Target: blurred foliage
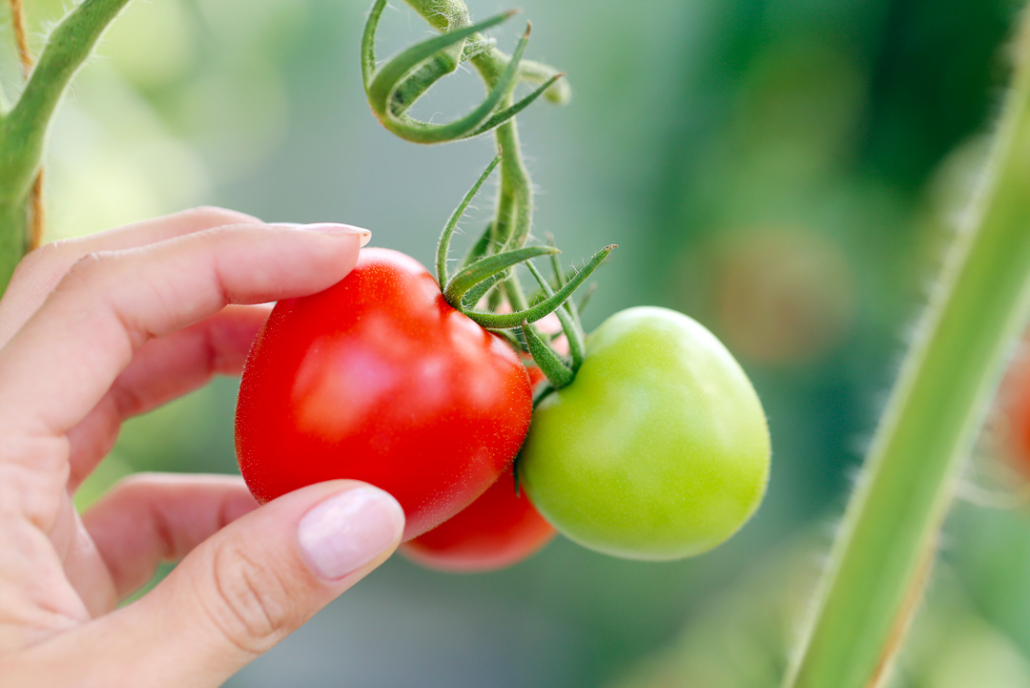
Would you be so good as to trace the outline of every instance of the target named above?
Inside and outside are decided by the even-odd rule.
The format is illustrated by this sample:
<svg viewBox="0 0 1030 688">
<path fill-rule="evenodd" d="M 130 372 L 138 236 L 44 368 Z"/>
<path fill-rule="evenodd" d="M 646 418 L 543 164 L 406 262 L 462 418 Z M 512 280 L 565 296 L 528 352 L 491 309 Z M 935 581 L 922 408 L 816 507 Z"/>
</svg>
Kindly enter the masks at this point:
<svg viewBox="0 0 1030 688">
<path fill-rule="evenodd" d="M 796 536 L 835 518 L 872 428 L 952 222 L 968 193 L 1005 77 L 1005 44 L 1017 0 L 775 0 L 654 0 L 638 3 L 524 0 L 519 3 L 535 28 L 528 54 L 567 70 L 575 97 L 564 109 L 538 105 L 518 117 L 539 196 L 536 231 L 556 233 L 568 256 L 588 255 L 599 242 L 621 245 L 599 274 L 600 288 L 585 316 L 588 329 L 619 308 L 646 302 L 685 310 L 721 336 L 751 374 L 769 414 L 775 454 L 768 501 L 741 535 L 709 556 L 674 564 L 652 565 L 608 559 L 559 540 L 532 560 L 507 571 L 473 577 L 429 573 L 398 557 L 232 681 L 230 686 L 598 686 L 670 686 L 775 685 L 784 663 L 790 621 L 811 593 L 810 575 L 793 572 L 816 560 L 825 543 L 797 545 Z M 360 83 L 357 49 L 367 3 L 361 0 L 155 0 L 131 4 L 82 73 L 53 126 L 48 161 L 49 239 L 73 236 L 206 202 L 229 206 L 271 220 L 337 220 L 370 227 L 376 244 L 405 250 L 429 265 L 439 227 L 491 154 L 490 141 L 422 148 L 392 138 L 371 117 Z M 1030 529 L 1027 512 L 961 506 L 950 521 L 943 549 L 949 568 L 935 579 L 898 686 L 1024 686 L 1030 654 Z M 119 445 L 78 497 L 83 508 L 117 478 L 132 470 L 234 471 L 232 424 L 235 382 L 225 380 L 127 425 Z M 444 118 L 464 111 L 478 94 L 475 76 L 461 73 L 420 104 L 419 116 Z M 428 32 L 421 20 L 399 3 L 383 19 L 384 54 Z M 31 0 L 27 6 L 36 49 L 67 3 L 60 0 Z M 9 96 L 20 83 L 4 14 L 0 16 L 0 78 Z M 499 0 L 471 0 L 472 15 L 482 17 L 508 7 Z M 489 216 L 485 208 L 463 225 L 472 236 Z M 638 674 L 631 667 L 668 644 Z M 513 44 L 517 26 L 498 36 Z"/>
</svg>

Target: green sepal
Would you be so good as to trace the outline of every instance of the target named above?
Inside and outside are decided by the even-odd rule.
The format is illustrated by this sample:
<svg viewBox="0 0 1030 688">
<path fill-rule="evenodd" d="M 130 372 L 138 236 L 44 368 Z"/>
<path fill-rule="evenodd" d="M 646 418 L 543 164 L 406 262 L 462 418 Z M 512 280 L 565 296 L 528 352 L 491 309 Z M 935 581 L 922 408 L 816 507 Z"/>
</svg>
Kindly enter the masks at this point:
<svg viewBox="0 0 1030 688">
<path fill-rule="evenodd" d="M 577 372 L 584 359 L 585 349 L 582 328 L 568 307 L 571 303 L 571 299 L 555 310 L 569 345 L 569 350 L 572 360 L 572 372 Z M 543 276 L 531 263 L 527 263 L 527 267 L 540 286 L 543 293 L 548 297 L 553 296 L 554 292 Z"/>
<path fill-rule="evenodd" d="M 465 315 L 487 329 L 507 329 L 520 327 L 524 320 L 531 323 L 541 319 L 561 306 L 572 294 L 593 272 L 616 246 L 614 244 L 605 247 L 600 251 L 575 275 L 558 291 L 554 295 L 530 308 L 516 312 L 502 314 L 478 311 L 464 311 Z"/>
<path fill-rule="evenodd" d="M 447 265 L 450 242 L 455 228 L 474 197 L 493 171 L 501 161 L 501 156 L 499 155 L 493 159 L 468 192 L 450 217 L 440 237 L 438 244 L 436 261 L 437 279 L 442 289 L 448 282 Z"/>
<path fill-rule="evenodd" d="M 508 272 L 501 272 L 490 277 L 471 288 L 462 298 L 462 305 L 464 309 L 474 309 L 480 300 L 489 293 L 501 281 L 508 277 Z"/>
<path fill-rule="evenodd" d="M 530 105 L 542 95 L 556 82 L 564 76 L 563 72 L 553 77 L 547 82 L 511 106 L 493 115 L 470 133 L 466 134 L 463 138 L 473 138 L 489 131 L 509 120 Z"/>
<path fill-rule="evenodd" d="M 449 281 L 443 291 L 446 299 L 451 305 L 457 308 L 461 304 L 463 296 L 476 285 L 513 266 L 539 256 L 547 255 L 558 250 L 548 246 L 530 246 L 523 248 L 490 255 L 465 268 L 458 271 Z"/>
<path fill-rule="evenodd" d="M 560 389 L 571 383 L 575 376 L 574 372 L 559 356 L 536 332 L 534 327 L 524 320 L 522 329 L 530 354 L 552 386 L 556 389 Z"/>
</svg>

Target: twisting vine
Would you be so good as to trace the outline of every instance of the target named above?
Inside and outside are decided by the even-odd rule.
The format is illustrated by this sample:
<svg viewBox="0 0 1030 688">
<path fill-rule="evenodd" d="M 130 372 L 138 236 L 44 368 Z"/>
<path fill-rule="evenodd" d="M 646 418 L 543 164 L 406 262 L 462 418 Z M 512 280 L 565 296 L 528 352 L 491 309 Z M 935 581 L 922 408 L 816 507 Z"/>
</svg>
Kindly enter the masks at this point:
<svg viewBox="0 0 1030 688">
<path fill-rule="evenodd" d="M 41 245 L 45 224 L 45 209 L 43 195 L 43 170 L 39 169 L 31 189 L 28 201 L 29 220 L 27 249 L 32 250 Z M 10 0 L 10 7 L 12 22 L 12 30 L 24 79 L 28 79 L 34 65 L 34 58 L 28 43 L 26 23 L 23 0 Z"/>
<path fill-rule="evenodd" d="M 38 60 L 31 70 L 19 99 L 8 111 L 0 112 L 0 290 L 5 289 L 18 262 L 31 245 L 33 217 L 30 206 L 30 196 L 39 174 L 47 131 L 57 105 L 74 75 L 86 60 L 103 31 L 129 0 L 85 0 L 63 18 L 51 34 Z"/>
<path fill-rule="evenodd" d="M 878 432 L 859 485 L 848 506 L 826 580 L 804 641 L 785 685 L 789 688 L 867 688 L 884 684 L 920 598 L 935 557 L 941 527 L 956 490 L 964 461 L 970 454 L 1013 343 L 1017 342 L 1030 314 L 1030 10 L 1024 14 L 1013 81 L 977 197 L 951 253 L 934 300 L 926 312 L 918 340 L 912 346 Z"/>
<path fill-rule="evenodd" d="M 449 219 L 439 241 L 436 264 L 438 280 L 449 303 L 485 328 L 499 330 L 521 329 L 522 338 L 505 334 L 516 347 L 532 355 L 554 390 L 570 383 L 583 360 L 583 334 L 576 305 L 569 299 L 615 247 L 605 246 L 579 271 L 567 279 L 556 259 L 552 261 L 554 283 L 549 283 L 529 261 L 535 258 L 559 253 L 553 245 L 526 246 L 532 225 L 533 199 L 531 182 L 522 158 L 515 116 L 542 95 L 557 103 L 566 103 L 570 94 L 562 73 L 546 65 L 523 60 L 532 27 L 528 26 L 510 56 L 481 34 L 516 14 L 510 11 L 474 24 L 462 0 L 405 0 L 441 34 L 405 49 L 381 66 L 376 63 L 375 34 L 387 0 L 376 0 L 369 14 L 362 41 L 361 64 L 366 93 L 373 112 L 386 129 L 406 140 L 426 144 L 460 140 L 493 131 L 499 153 Z M 407 112 L 432 85 L 466 61 L 472 63 L 485 85 L 488 96 L 468 114 L 444 125 L 416 120 Z M 448 269 L 449 246 L 456 224 L 479 188 L 499 164 L 500 184 L 494 218 L 451 276 Z M 570 358 L 557 353 L 531 324 L 554 311 L 570 344 Z M 539 285 L 535 295 L 528 298 L 511 269 L 525 263 Z M 512 92 L 521 80 L 537 86 L 517 102 Z M 488 300 L 486 311 L 477 306 L 485 296 Z M 503 300 L 512 312 L 499 312 Z"/>
</svg>

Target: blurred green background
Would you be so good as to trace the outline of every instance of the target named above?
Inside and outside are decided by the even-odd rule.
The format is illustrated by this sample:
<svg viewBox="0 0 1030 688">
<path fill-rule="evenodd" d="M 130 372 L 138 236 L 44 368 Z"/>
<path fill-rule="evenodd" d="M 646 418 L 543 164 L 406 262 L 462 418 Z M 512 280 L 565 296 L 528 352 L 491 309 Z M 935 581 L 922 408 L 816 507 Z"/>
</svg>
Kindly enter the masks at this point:
<svg viewBox="0 0 1030 688">
<path fill-rule="evenodd" d="M 646 302 L 684 310 L 721 336 L 752 377 L 770 416 L 774 469 L 766 504 L 737 538 L 708 556 L 668 565 L 613 560 L 559 539 L 530 561 L 499 573 L 459 577 L 426 571 L 398 556 L 229 683 L 234 688 L 276 686 L 416 687 L 775 686 L 849 487 L 958 213 L 972 186 L 1008 72 L 1005 45 L 1020 3 L 1010 0 L 563 0 L 520 0 L 524 14 L 494 35 L 510 49 L 526 17 L 535 23 L 528 55 L 566 71 L 575 97 L 566 108 L 538 104 L 519 117 L 528 164 L 539 191 L 535 230 L 554 233 L 569 262 L 613 241 L 621 246 L 599 273 L 600 286 L 586 315 L 588 330 L 616 309 Z M 440 226 L 493 153 L 490 139 L 424 148 L 396 139 L 377 124 L 363 98 L 357 52 L 366 6 L 364 0 L 156 0 L 131 4 L 80 75 L 53 128 L 47 162 L 50 239 L 78 235 L 199 204 L 225 205 L 274 221 L 345 221 L 373 229 L 373 244 L 400 249 L 429 264 Z M 960 505 L 948 523 L 941 566 L 896 684 L 934 688 L 1030 686 L 1030 511 Z M 224 380 L 134 422 L 79 498 L 84 507 L 122 474 L 138 470 L 235 472 L 232 427 L 236 381 Z M 431 92 L 414 113 L 440 121 L 468 109 L 481 92 L 475 76 L 465 71 Z M 427 34 L 426 24 L 399 1 L 384 16 L 380 53 L 385 55 Z M 988 437 L 968 480 L 1005 491 L 1007 471 Z M 66 2 L 27 0 L 36 48 Z M 8 93 L 17 93 L 18 73 L 9 35 L 3 36 L 0 73 Z M 491 212 L 488 195 L 464 225 L 474 235 Z M 473 17 L 507 8 L 500 0 L 471 0 Z"/>
</svg>

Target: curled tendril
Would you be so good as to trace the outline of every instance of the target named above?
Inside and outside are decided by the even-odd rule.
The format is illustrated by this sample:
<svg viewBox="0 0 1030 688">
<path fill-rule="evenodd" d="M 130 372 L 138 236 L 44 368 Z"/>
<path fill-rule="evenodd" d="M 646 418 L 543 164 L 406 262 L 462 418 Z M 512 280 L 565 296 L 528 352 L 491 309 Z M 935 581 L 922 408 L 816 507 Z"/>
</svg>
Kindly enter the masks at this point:
<svg viewBox="0 0 1030 688">
<path fill-rule="evenodd" d="M 555 90 L 554 86 L 564 75 L 538 63 L 522 64 L 522 58 L 531 32 L 528 25 L 498 80 L 493 85 L 484 101 L 465 116 L 446 124 L 435 124 L 419 120 L 407 114 L 412 105 L 441 78 L 455 71 L 460 63 L 494 50 L 493 40 L 482 38 L 480 32 L 500 24 L 517 12 L 510 11 L 477 23 L 450 27 L 446 32 L 407 48 L 376 69 L 375 36 L 386 0 L 377 0 L 366 22 L 362 42 L 362 76 L 369 102 L 379 121 L 392 133 L 406 140 L 418 143 L 438 143 L 482 135 L 508 121 L 543 94 L 557 103 L 567 99 L 567 91 Z M 507 97 L 520 79 L 540 84 L 535 90 L 514 104 L 507 104 Z"/>
<path fill-rule="evenodd" d="M 570 92 L 562 73 L 549 66 L 523 59 L 531 29 L 529 25 L 510 57 L 480 33 L 512 17 L 513 11 L 473 24 L 463 0 L 405 0 L 441 34 L 403 50 L 379 67 L 375 55 L 375 33 L 387 0 L 376 0 L 365 26 L 362 47 L 362 74 L 368 101 L 381 124 L 397 136 L 416 143 L 436 143 L 468 138 L 494 131 L 498 153 L 452 213 L 441 234 L 436 257 L 437 278 L 447 303 L 475 322 L 509 342 L 517 350 L 530 353 L 550 382 L 546 389 L 553 391 L 571 383 L 585 357 L 585 340 L 576 303 L 570 299 L 616 246 L 603 247 L 582 269 L 566 277 L 555 257 L 559 250 L 553 245 L 528 245 L 532 224 L 533 190 L 521 156 L 515 116 L 540 97 L 561 104 L 568 101 Z M 466 115 L 444 125 L 418 121 L 407 112 L 438 81 L 466 61 L 470 62 L 486 85 L 487 97 Z M 449 267 L 449 249 L 456 227 L 478 191 L 496 168 L 501 172 L 494 217 L 451 274 Z M 558 354 L 551 346 L 552 335 L 541 335 L 531 324 L 555 312 L 569 343 L 569 357 Z M 539 284 L 539 292 L 527 301 L 514 268 L 522 264 Z M 555 283 L 553 288 L 530 261 L 542 257 L 551 257 Z M 512 94 L 519 81 L 534 87 L 529 94 L 516 102 Z"/>
</svg>

